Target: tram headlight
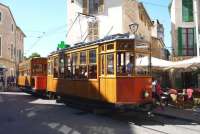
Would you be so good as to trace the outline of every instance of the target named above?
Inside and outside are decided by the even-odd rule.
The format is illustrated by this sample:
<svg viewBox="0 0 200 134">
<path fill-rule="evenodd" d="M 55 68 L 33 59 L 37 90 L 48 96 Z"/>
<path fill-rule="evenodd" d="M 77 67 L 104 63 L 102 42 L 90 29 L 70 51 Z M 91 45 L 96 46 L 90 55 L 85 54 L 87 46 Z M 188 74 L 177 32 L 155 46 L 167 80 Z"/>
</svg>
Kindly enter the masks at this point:
<svg viewBox="0 0 200 134">
<path fill-rule="evenodd" d="M 147 98 L 151 95 L 147 92 L 149 91 L 144 91 L 144 98 Z"/>
</svg>

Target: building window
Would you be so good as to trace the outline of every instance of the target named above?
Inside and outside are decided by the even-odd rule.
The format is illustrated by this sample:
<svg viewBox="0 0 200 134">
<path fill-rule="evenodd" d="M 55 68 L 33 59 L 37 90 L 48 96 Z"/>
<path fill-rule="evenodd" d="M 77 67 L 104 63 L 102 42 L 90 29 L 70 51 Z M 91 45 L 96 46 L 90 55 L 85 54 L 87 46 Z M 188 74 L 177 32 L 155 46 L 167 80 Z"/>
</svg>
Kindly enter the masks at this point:
<svg viewBox="0 0 200 134">
<path fill-rule="evenodd" d="M 193 0 L 182 0 L 182 18 L 184 22 L 192 22 L 194 20 L 193 13 Z"/>
<path fill-rule="evenodd" d="M 19 62 L 23 61 L 22 60 L 22 53 L 20 49 L 19 51 Z"/>
<path fill-rule="evenodd" d="M 12 32 L 14 32 L 14 25 L 12 23 L 11 28 Z"/>
<path fill-rule="evenodd" d="M 14 55 L 16 58 L 16 47 L 14 47 Z"/>
<path fill-rule="evenodd" d="M 83 0 L 83 13 L 88 14 L 98 14 L 103 13 L 104 9 L 104 0 Z"/>
<path fill-rule="evenodd" d="M 13 48 L 13 44 L 11 44 L 11 59 L 13 59 L 14 49 Z"/>
<path fill-rule="evenodd" d="M 0 36 L 0 56 L 2 56 L 2 38 Z"/>
<path fill-rule="evenodd" d="M 88 23 L 88 40 L 91 41 L 97 40 L 99 37 L 98 24 L 98 22 L 96 21 L 91 21 L 89 22 Z"/>
<path fill-rule="evenodd" d="M 193 28 L 179 28 L 178 31 L 178 55 L 181 56 L 195 56 L 196 54 L 196 44 L 195 33 L 195 29 Z"/>
<path fill-rule="evenodd" d="M 99 0 L 89 0 L 89 14 L 97 14 L 98 12 L 98 10 Z"/>
</svg>

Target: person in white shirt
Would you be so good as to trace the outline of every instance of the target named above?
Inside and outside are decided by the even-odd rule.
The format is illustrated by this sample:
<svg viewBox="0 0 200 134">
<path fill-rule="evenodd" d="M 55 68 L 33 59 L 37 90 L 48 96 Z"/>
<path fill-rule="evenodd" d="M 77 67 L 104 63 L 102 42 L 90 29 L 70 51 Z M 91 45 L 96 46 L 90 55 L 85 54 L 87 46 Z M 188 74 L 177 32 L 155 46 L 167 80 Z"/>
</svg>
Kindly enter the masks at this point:
<svg viewBox="0 0 200 134">
<path fill-rule="evenodd" d="M 152 97 L 155 98 L 156 92 L 156 88 L 157 80 L 153 78 L 152 79 Z"/>
</svg>

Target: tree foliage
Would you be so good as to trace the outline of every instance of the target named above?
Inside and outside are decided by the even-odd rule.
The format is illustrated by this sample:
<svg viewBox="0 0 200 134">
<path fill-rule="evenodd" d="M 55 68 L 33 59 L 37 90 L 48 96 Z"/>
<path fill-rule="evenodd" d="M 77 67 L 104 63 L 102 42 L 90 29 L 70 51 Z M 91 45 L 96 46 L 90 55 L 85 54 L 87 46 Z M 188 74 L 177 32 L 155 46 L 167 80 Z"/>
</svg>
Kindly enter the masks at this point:
<svg viewBox="0 0 200 134">
<path fill-rule="evenodd" d="M 28 59 L 36 57 L 41 57 L 40 54 L 39 54 L 36 52 L 32 53 L 28 58 Z"/>
</svg>

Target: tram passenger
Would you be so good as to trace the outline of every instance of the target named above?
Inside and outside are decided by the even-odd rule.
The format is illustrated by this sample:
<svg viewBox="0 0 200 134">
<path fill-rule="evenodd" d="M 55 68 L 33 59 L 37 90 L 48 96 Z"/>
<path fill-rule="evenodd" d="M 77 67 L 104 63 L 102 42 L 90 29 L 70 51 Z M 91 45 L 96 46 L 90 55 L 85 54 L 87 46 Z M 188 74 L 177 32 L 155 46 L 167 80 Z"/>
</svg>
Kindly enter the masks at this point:
<svg viewBox="0 0 200 134">
<path fill-rule="evenodd" d="M 133 56 L 130 56 L 130 59 L 128 64 L 127 65 L 127 71 L 128 75 L 131 75 L 133 70 Z"/>
</svg>

